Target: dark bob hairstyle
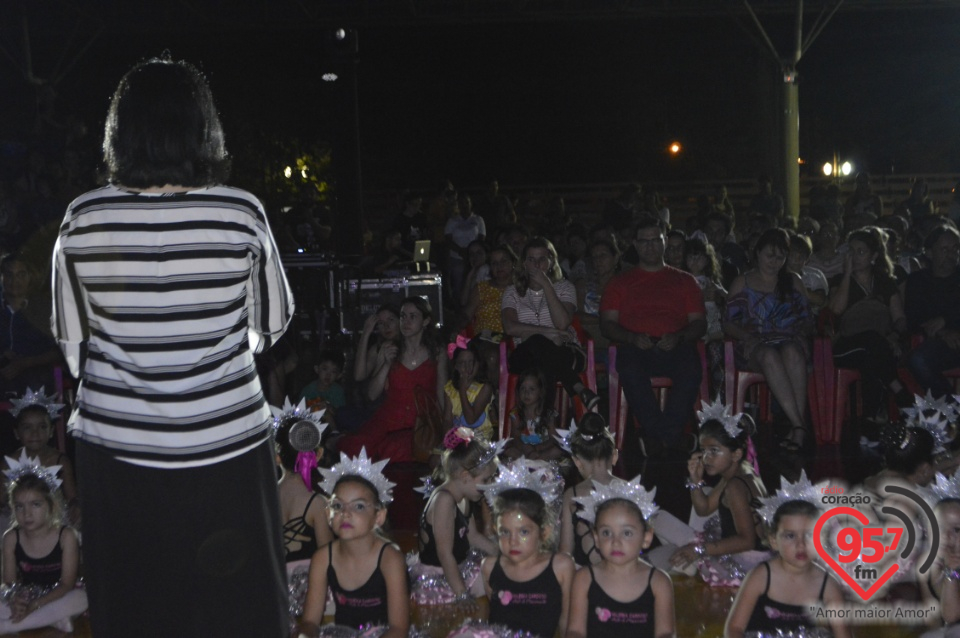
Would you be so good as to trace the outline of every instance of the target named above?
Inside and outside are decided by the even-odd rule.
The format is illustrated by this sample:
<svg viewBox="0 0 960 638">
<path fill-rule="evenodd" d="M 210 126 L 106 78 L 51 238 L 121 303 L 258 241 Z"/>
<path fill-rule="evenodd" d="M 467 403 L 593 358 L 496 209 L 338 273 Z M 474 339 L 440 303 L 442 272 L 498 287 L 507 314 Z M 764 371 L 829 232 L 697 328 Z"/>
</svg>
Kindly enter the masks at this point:
<svg viewBox="0 0 960 638">
<path fill-rule="evenodd" d="M 229 175 L 230 161 L 226 150 L 221 123 L 207 81 L 197 68 L 187 62 L 155 58 L 138 64 L 123 77 L 111 100 L 106 122 L 103 149 L 108 178 L 111 183 L 133 188 L 161 187 L 167 185 L 202 187 L 224 182 Z"/>
</svg>

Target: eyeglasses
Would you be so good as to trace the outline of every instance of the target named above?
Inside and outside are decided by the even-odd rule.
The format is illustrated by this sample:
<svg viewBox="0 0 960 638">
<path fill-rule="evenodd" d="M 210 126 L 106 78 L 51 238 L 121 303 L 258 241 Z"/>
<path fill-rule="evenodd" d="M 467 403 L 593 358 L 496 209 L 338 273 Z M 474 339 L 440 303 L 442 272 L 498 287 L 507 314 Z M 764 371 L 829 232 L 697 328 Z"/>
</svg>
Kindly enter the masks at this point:
<svg viewBox="0 0 960 638">
<path fill-rule="evenodd" d="M 353 501 L 349 503 L 345 503 L 335 500 L 328 502 L 328 507 L 331 513 L 335 515 L 341 515 L 346 512 L 354 514 L 364 514 L 377 508 L 374 505 L 366 501 L 362 500 Z"/>
</svg>

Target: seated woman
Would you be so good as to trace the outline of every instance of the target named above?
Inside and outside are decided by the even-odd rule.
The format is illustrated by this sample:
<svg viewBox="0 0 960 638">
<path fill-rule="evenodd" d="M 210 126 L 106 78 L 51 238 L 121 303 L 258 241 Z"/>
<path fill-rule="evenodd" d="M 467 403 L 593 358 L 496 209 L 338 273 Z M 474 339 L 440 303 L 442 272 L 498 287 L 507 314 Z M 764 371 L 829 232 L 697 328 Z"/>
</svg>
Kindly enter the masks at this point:
<svg viewBox="0 0 960 638">
<path fill-rule="evenodd" d="M 413 462 L 413 432 L 417 415 L 417 394 L 425 394 L 439 404 L 442 400 L 447 375 L 446 354 L 437 346 L 435 322 L 430 304 L 421 297 L 409 297 L 401 304 L 400 321 L 401 342 L 399 347 L 385 348 L 384 364 L 373 374 L 367 389 L 368 398 L 373 400 L 384 394 L 384 400 L 371 419 L 361 426 L 358 431 L 344 436 L 339 442 L 340 451 L 356 457 L 364 446 L 372 460 L 389 459 L 393 462 Z"/>
<path fill-rule="evenodd" d="M 913 397 L 898 380 L 897 363 L 901 350 L 899 337 L 907 328 L 902 301 L 887 253 L 882 231 L 875 227 L 866 227 L 849 234 L 844 272 L 840 283 L 831 296 L 829 308 L 837 317 L 837 336 L 832 348 L 836 367 L 852 368 L 861 372 L 864 414 L 872 418 L 877 415 L 886 388 L 894 393 L 900 406 L 907 407 L 913 402 Z"/>
<path fill-rule="evenodd" d="M 525 244 L 522 252 L 520 269 L 515 274 L 515 283 L 507 288 L 502 299 L 502 320 L 505 333 L 514 339 L 516 346 L 508 361 L 508 369 L 511 374 L 518 374 L 537 367 L 547 374 L 548 392 L 559 381 L 571 396 L 579 396 L 588 412 L 598 404 L 599 397 L 580 381 L 580 374 L 585 369 L 586 357 L 580 345 L 572 323 L 576 307 L 576 293 L 573 284 L 563 278 L 552 242 L 542 237 L 534 237 Z"/>
<path fill-rule="evenodd" d="M 400 338 L 399 325 L 400 309 L 395 304 L 387 303 L 379 307 L 377 312 L 369 316 L 365 321 L 356 353 L 354 365 L 354 380 L 358 382 L 365 381 L 377 371 L 384 363 L 386 359 L 386 352 L 389 346 L 398 347 Z"/>
<path fill-rule="evenodd" d="M 763 373 L 770 390 L 779 403 L 792 428 L 780 445 L 789 451 L 800 451 L 809 434 L 805 419 L 807 400 L 807 365 L 809 354 L 809 341 L 813 327 L 806 298 L 799 277 L 786 269 L 786 257 L 789 250 L 789 236 L 783 229 L 769 229 L 760 236 L 754 249 L 754 268 L 734 280 L 727 299 L 724 332 L 736 341 L 737 367 L 745 367 Z"/>
</svg>

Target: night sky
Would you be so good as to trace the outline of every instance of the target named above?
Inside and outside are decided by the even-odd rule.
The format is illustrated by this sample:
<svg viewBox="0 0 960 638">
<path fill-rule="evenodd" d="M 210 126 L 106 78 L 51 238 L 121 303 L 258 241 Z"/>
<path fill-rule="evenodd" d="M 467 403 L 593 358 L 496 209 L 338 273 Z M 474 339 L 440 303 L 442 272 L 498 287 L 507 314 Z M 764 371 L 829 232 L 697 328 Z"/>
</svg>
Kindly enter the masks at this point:
<svg viewBox="0 0 960 638">
<path fill-rule="evenodd" d="M 446 176 L 459 184 L 478 185 L 495 176 L 507 184 L 612 183 L 634 178 L 663 180 L 751 177 L 767 169 L 772 119 L 762 115 L 778 109 L 779 74 L 746 18 L 717 17 L 602 21 L 377 27 L 359 29 L 359 99 L 364 180 L 366 188 L 433 187 Z M 873 172 L 953 172 L 959 165 L 960 46 L 955 41 L 960 19 L 956 10 L 899 11 L 840 11 L 800 63 L 801 154 L 813 168 L 837 151 Z M 319 77 L 330 66 L 320 28 L 160 31 L 109 25 L 58 85 L 57 119 L 73 114 L 89 126 L 92 147 L 96 146 L 109 96 L 123 72 L 138 60 L 165 50 L 199 64 L 207 71 L 225 121 L 229 145 L 239 157 L 265 135 L 311 145 L 331 138 L 331 87 Z M 6 56 L 0 59 L 0 139 L 28 142 L 35 95 Z M 36 18 L 31 31 L 37 75 L 43 76 L 55 65 L 67 33 Z M 789 40 L 786 18 L 763 17 L 777 43 L 785 49 Z M 0 29 L 3 47 L 19 55 L 20 30 L 7 21 Z M 681 160 L 669 161 L 663 149 L 674 138 L 686 147 Z"/>
</svg>

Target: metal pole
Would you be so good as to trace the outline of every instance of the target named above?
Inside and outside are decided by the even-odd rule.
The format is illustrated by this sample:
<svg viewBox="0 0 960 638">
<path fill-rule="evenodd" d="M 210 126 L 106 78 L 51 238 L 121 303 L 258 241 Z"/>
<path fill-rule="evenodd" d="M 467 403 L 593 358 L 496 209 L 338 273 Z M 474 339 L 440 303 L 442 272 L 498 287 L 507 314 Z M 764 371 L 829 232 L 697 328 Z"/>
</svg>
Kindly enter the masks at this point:
<svg viewBox="0 0 960 638">
<path fill-rule="evenodd" d="M 783 164 L 784 174 L 784 215 L 791 217 L 795 220 L 799 217 L 799 203 L 800 199 L 799 184 L 799 121 L 798 88 L 795 81 L 795 75 L 785 73 L 783 89 L 783 124 L 784 160 Z"/>
</svg>

